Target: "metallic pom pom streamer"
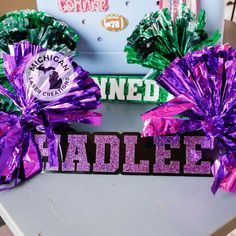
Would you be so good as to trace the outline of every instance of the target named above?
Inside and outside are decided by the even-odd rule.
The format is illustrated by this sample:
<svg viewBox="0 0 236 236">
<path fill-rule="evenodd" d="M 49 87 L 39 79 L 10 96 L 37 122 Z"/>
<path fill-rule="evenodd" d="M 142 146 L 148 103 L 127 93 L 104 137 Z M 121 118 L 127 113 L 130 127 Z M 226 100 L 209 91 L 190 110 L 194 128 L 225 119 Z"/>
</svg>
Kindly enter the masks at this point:
<svg viewBox="0 0 236 236">
<path fill-rule="evenodd" d="M 76 54 L 76 49 L 79 38 L 78 34 L 71 28 L 63 22 L 43 12 L 32 10 L 22 10 L 20 11 L 16 11 L 10 12 L 1 17 L 0 18 L 0 56 L 3 51 L 4 52 L 9 53 L 8 45 L 24 41 L 27 41 L 33 44 L 42 46 L 42 47 L 63 53 L 68 56 L 72 56 Z M 0 95 L 0 110 L 6 111 L 18 111 L 17 107 L 12 103 L 12 101 Z M 0 84 L 9 89 L 13 92 L 11 86 L 6 78 L 5 72 L 3 66 L 3 61 L 1 57 L 0 58 Z"/>
<path fill-rule="evenodd" d="M 158 84 L 177 97 L 172 100 L 142 115 L 142 118 L 145 123 L 143 133 L 144 136 L 153 136 L 184 133 L 199 130 L 204 131 L 208 138 L 215 141 L 220 150 L 219 156 L 212 168 L 215 179 L 214 183 L 212 187 L 212 192 L 216 193 L 217 189 L 220 188 L 230 192 L 236 192 L 236 94 L 236 51 L 227 44 L 207 48 L 193 53 L 189 53 L 182 58 L 177 58 L 157 79 Z M 176 115 L 184 115 L 186 119 L 177 118 Z"/>
<path fill-rule="evenodd" d="M 161 10 L 153 13 L 147 14 L 139 24 L 128 39 L 128 43 L 125 47 L 125 51 L 127 54 L 127 59 L 128 63 L 139 64 L 143 66 L 154 70 L 150 78 L 155 78 L 160 75 L 165 68 L 177 57 L 183 57 L 186 53 L 195 51 L 214 44 L 220 39 L 220 34 L 217 30 L 210 38 L 204 29 L 206 22 L 206 17 L 204 9 L 198 14 L 198 19 L 184 3 L 179 11 L 175 21 L 172 21 L 171 14 L 167 8 Z"/>
<path fill-rule="evenodd" d="M 70 57 L 66 57 L 62 54 L 25 42 L 21 42 L 10 46 L 10 54 L 3 53 L 4 64 L 8 80 L 14 91 L 13 93 L 0 85 L 0 93 L 4 96 L 8 97 L 18 108 L 19 114 L 0 112 L 0 184 L 13 184 L 13 187 L 17 185 L 19 181 L 27 179 L 42 171 L 42 158 L 34 138 L 34 129 L 46 133 L 49 153 L 49 165 L 52 169 L 58 166 L 58 144 L 53 129 L 57 124 L 69 124 L 73 122 L 78 122 L 96 125 L 101 124 L 101 114 L 90 111 L 100 107 L 100 90 L 88 73 L 75 63 Z M 63 92 L 59 93 L 60 88 L 57 84 L 62 81 L 66 84 L 68 89 Z M 48 97 L 41 91 L 58 91 L 53 97 Z M 62 58 L 61 63 L 58 62 L 58 66 L 47 58 L 54 58 L 50 55 L 55 55 L 54 59 Z M 33 67 L 38 61 L 43 59 L 48 61 L 42 63 L 43 66 Z M 64 67 L 61 65 L 62 61 L 66 63 Z M 31 85 L 36 84 L 38 88 L 35 90 L 36 86 Z M 50 81 L 50 90 L 48 87 Z M 46 76 L 47 72 L 49 76 Z"/>
</svg>

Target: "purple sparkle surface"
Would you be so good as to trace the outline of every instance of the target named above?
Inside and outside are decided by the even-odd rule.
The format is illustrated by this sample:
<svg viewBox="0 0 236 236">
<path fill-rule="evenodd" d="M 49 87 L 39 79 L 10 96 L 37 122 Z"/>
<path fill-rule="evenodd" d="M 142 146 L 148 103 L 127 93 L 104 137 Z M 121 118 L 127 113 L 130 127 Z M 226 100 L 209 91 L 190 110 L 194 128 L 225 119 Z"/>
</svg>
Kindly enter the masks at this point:
<svg viewBox="0 0 236 236">
<path fill-rule="evenodd" d="M 124 142 L 126 146 L 125 159 L 125 163 L 123 166 L 123 172 L 126 173 L 149 173 L 149 161 L 147 160 L 142 160 L 141 159 L 140 164 L 135 164 L 135 146 L 137 143 L 137 136 L 125 136 L 124 138 Z"/>
<path fill-rule="evenodd" d="M 176 149 L 180 148 L 180 137 L 178 136 L 157 136 L 159 137 L 154 137 L 154 142 L 156 146 L 156 156 L 155 163 L 153 166 L 153 172 L 156 173 L 166 173 L 179 174 L 180 172 L 180 162 L 178 161 L 171 161 L 171 150 L 166 150 L 165 147 L 166 144 L 169 144 L 171 148 L 175 148 Z M 170 164 L 168 164 L 168 165 L 164 162 L 169 159 L 170 160 Z"/>
<path fill-rule="evenodd" d="M 68 140 L 69 146 L 67 152 L 66 158 L 62 166 L 63 171 L 75 171 L 75 162 L 73 161 L 78 161 L 77 167 L 77 171 L 84 172 L 89 172 L 90 170 L 90 164 L 88 163 L 88 159 L 87 155 L 86 148 L 85 144 L 87 143 L 87 135 L 68 135 Z"/>
<path fill-rule="evenodd" d="M 117 136 L 113 135 L 95 135 L 94 140 L 95 138 L 94 142 L 96 143 L 96 162 L 93 166 L 93 170 L 94 172 L 111 173 L 115 173 L 119 168 L 120 148 L 120 140 Z M 106 145 L 109 145 L 110 152 L 110 156 L 109 163 L 105 163 L 105 151 Z"/>
<path fill-rule="evenodd" d="M 212 149 L 212 144 L 211 140 L 208 139 L 210 138 L 204 137 L 188 136 L 184 138 L 184 143 L 186 146 L 186 164 L 184 167 L 184 172 L 187 174 L 200 174 L 198 175 L 205 174 L 211 174 L 211 163 L 206 161 L 203 161 L 198 165 L 195 164 L 202 159 L 202 151 L 198 150 L 196 150 L 196 145 L 200 145 L 203 148 Z"/>
</svg>

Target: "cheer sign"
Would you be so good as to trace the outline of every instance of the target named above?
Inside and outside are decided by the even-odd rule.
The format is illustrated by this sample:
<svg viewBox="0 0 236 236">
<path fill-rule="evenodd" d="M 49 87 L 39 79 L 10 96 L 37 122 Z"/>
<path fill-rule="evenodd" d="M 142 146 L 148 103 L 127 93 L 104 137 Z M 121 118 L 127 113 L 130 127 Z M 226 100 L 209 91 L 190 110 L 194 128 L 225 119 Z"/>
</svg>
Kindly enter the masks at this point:
<svg viewBox="0 0 236 236">
<path fill-rule="evenodd" d="M 213 143 L 206 136 L 162 136 L 151 138 L 141 138 L 140 133 L 122 133 L 124 134 L 105 132 L 107 133 L 96 133 L 92 134 L 84 133 L 76 133 L 57 135 L 57 138 L 61 144 L 60 148 L 61 154 L 58 158 L 58 162 L 57 167 L 50 167 L 47 161 L 48 152 L 46 136 L 41 134 L 35 136 L 37 142 L 43 159 L 45 170 L 52 171 L 72 172 L 76 173 L 80 172 L 84 173 L 131 174 L 162 175 L 211 176 L 211 166 L 215 149 L 213 149 Z"/>
</svg>

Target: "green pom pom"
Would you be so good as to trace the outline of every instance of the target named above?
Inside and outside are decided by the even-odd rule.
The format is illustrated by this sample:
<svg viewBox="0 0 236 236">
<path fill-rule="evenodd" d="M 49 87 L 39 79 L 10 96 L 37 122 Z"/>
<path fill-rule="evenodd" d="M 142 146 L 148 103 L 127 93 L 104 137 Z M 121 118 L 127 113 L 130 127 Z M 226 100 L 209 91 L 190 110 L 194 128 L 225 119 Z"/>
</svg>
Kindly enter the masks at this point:
<svg viewBox="0 0 236 236">
<path fill-rule="evenodd" d="M 186 53 L 202 49 L 202 48 L 216 44 L 220 37 L 219 31 L 216 31 L 210 38 L 204 29 L 206 22 L 206 18 L 205 11 L 201 11 L 197 20 L 191 11 L 186 5 L 183 4 L 175 22 L 171 18 L 169 10 L 165 9 L 146 15 L 142 21 L 136 27 L 132 35 L 128 38 L 128 42 L 125 48 L 125 52 L 127 53 L 127 59 L 128 63 L 135 63 L 155 70 L 154 74 L 156 76 L 160 75 L 171 62 L 177 57 L 183 57 Z M 152 78 L 157 78 L 152 75 Z"/>
<path fill-rule="evenodd" d="M 17 112 L 18 114 L 19 110 L 18 108 L 12 101 L 12 100 L 7 97 L 4 96 L 0 94 L 0 111 L 9 112 Z M 14 93 L 14 92 L 11 85 L 10 84 L 8 80 L 4 77 L 0 77 L 0 84 L 11 92 Z"/>
<path fill-rule="evenodd" d="M 16 105 L 8 98 L 0 94 L 0 111 L 9 112 L 20 113 L 20 111 Z"/>
<path fill-rule="evenodd" d="M 43 12 L 32 10 L 24 10 L 18 11 L 10 12 L 0 18 L 0 50 L 8 53 L 8 45 L 22 41 L 28 41 L 32 44 L 39 45 L 45 48 L 50 49 L 55 51 L 59 51 L 67 55 L 75 55 L 76 48 L 79 37 L 75 31 L 63 22 Z"/>
<path fill-rule="evenodd" d="M 77 33 L 71 28 L 63 22 L 43 12 L 32 10 L 24 10 L 20 11 L 16 11 L 10 12 L 1 17 L 0 18 L 0 55 L 2 51 L 3 52 L 9 53 L 9 49 L 8 46 L 18 42 L 24 41 L 28 41 L 32 44 L 39 45 L 45 48 L 60 52 L 66 55 L 71 56 L 76 55 L 77 43 L 79 41 L 79 37 Z M 8 99 L 1 96 L 0 99 L 0 110 L 7 111 L 13 111 L 17 110 L 13 103 Z M 0 57 L 0 84 L 6 87 L 12 91 L 11 86 L 6 77 L 3 65 L 3 61 Z"/>
</svg>

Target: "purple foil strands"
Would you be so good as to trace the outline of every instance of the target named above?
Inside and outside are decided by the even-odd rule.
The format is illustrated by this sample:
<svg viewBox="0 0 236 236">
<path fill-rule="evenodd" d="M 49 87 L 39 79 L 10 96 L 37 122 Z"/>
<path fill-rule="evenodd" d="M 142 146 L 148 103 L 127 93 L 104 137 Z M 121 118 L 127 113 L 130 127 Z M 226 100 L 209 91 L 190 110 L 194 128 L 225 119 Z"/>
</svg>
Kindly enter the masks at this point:
<svg viewBox="0 0 236 236">
<path fill-rule="evenodd" d="M 58 167 L 58 157 L 57 150 L 58 146 L 56 137 L 53 131 L 53 127 L 60 124 L 69 124 L 73 122 L 81 122 L 96 125 L 100 125 L 101 119 L 101 114 L 89 111 L 99 107 L 100 90 L 93 80 L 89 77 L 89 73 L 73 62 L 71 58 L 65 57 L 61 54 L 55 53 L 56 56 L 63 58 L 62 65 L 67 69 L 63 62 L 67 62 L 72 65 L 73 73 L 68 76 L 70 79 L 70 89 L 65 93 L 56 99 L 51 98 L 47 99 L 39 94 L 35 96 L 26 84 L 25 70 L 31 59 L 43 52 L 46 59 L 48 55 L 54 55 L 52 51 L 44 49 L 39 46 L 32 45 L 27 42 L 24 42 L 9 46 L 11 55 L 3 54 L 4 64 L 8 79 L 13 87 L 14 93 L 9 91 L 0 85 L 0 93 L 10 98 L 19 108 L 19 115 L 0 112 L 0 184 L 6 184 L 5 189 L 16 186 L 20 180 L 27 179 L 42 171 L 42 162 L 39 148 L 34 139 L 34 131 L 38 130 L 46 133 L 49 153 L 49 164 L 51 169 Z M 42 80 L 39 89 L 41 91 L 47 90 L 45 82 L 47 78 L 45 71 L 38 73 Z M 31 82 L 39 78 L 34 77 L 30 78 Z M 45 64 L 50 66 L 50 61 Z M 64 77 L 59 74 L 62 80 Z"/>
<path fill-rule="evenodd" d="M 187 55 L 181 59 L 177 58 L 163 73 L 156 81 L 169 92 L 176 96 L 174 99 L 142 115 L 142 118 L 145 123 L 144 125 L 143 136 L 153 136 L 184 133 L 199 130 L 204 131 L 208 138 L 213 141 L 219 146 L 220 152 L 219 156 L 212 167 L 212 171 L 215 177 L 215 180 L 212 187 L 212 192 L 215 193 L 219 188 L 231 192 L 236 192 L 236 50 L 226 44 L 207 48 Z M 180 114 L 184 115 L 185 119 L 175 117 Z"/>
</svg>

